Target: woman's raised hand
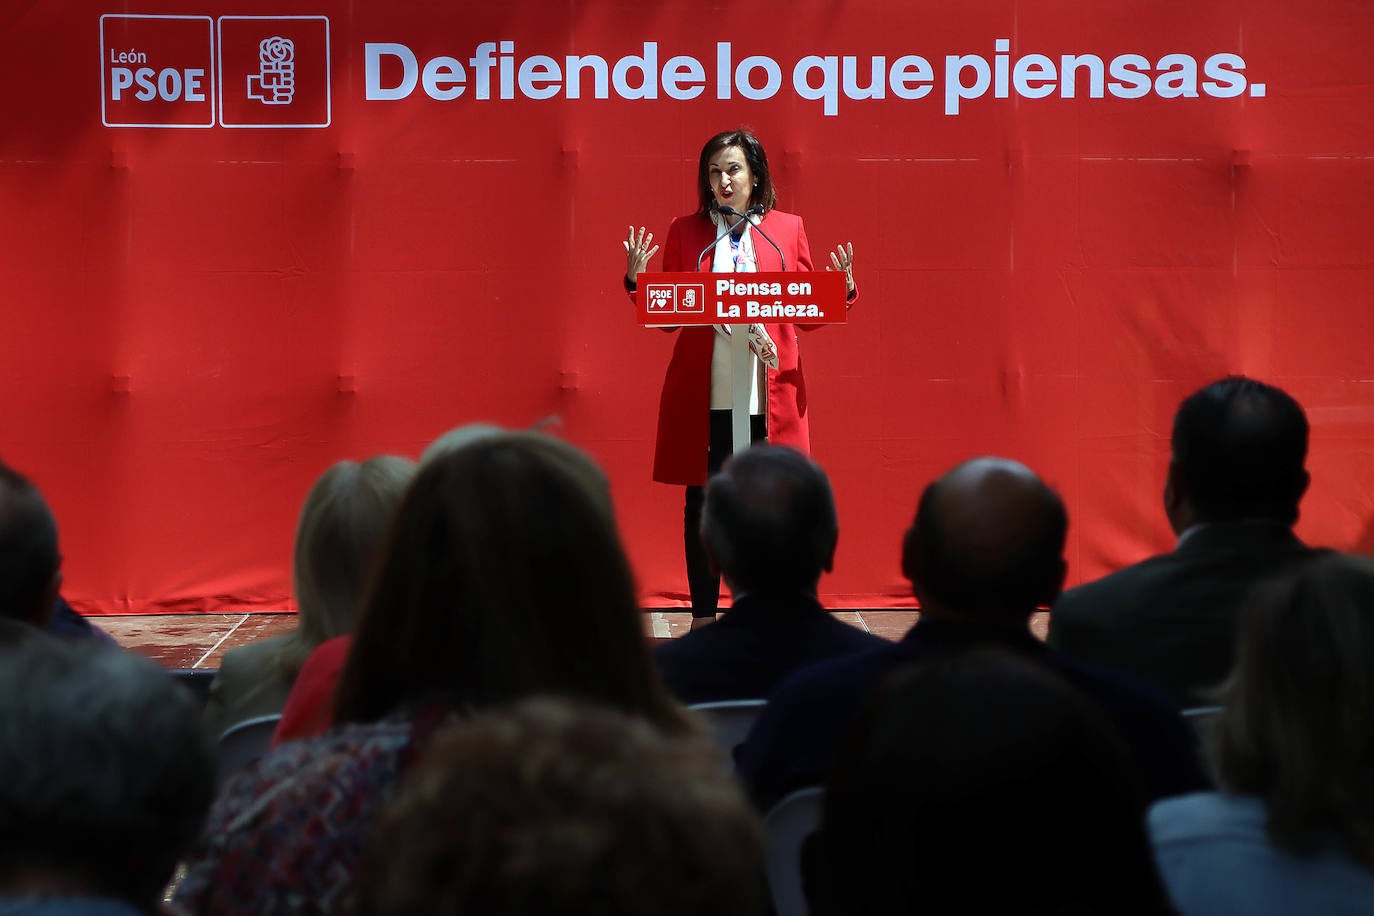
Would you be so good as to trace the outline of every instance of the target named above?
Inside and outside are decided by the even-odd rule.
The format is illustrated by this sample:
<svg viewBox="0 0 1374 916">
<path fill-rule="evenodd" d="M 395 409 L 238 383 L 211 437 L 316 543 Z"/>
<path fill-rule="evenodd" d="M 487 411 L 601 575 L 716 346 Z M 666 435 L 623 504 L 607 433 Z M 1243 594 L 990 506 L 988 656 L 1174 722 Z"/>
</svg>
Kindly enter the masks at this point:
<svg viewBox="0 0 1374 916">
<path fill-rule="evenodd" d="M 825 269 L 845 272 L 847 289 L 851 292 L 856 288 L 852 273 L 853 255 L 853 249 L 852 242 L 838 245 L 836 250 L 830 253 L 831 264 Z"/>
<path fill-rule="evenodd" d="M 652 243 L 653 237 L 652 233 L 646 233 L 646 228 L 640 227 L 637 231 L 632 225 L 629 229 L 628 240 L 622 243 L 625 247 L 627 258 L 626 279 L 632 285 L 636 283 L 637 274 L 645 269 L 649 261 L 659 250 L 658 246 L 649 247 Z"/>
</svg>

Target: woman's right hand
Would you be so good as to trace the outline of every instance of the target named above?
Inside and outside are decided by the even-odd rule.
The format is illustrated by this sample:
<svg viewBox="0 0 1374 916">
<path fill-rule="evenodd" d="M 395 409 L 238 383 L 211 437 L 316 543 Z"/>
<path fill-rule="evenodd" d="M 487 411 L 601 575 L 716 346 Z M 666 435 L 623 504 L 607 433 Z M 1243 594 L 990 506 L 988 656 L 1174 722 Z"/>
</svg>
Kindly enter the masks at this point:
<svg viewBox="0 0 1374 916">
<path fill-rule="evenodd" d="M 628 240 L 622 243 L 625 247 L 627 259 L 626 280 L 631 286 L 635 285 L 638 273 L 646 269 L 648 262 L 659 249 L 658 246 L 649 247 L 652 243 L 653 237 L 652 233 L 646 233 L 646 228 L 640 227 L 637 231 L 632 225 L 629 229 Z"/>
</svg>

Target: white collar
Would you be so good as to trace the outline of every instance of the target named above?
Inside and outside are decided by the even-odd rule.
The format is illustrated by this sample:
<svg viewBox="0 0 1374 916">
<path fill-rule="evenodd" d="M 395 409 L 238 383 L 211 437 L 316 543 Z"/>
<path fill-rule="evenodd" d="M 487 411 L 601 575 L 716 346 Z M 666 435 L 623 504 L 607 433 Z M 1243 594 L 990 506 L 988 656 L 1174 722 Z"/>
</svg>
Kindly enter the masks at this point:
<svg viewBox="0 0 1374 916">
<path fill-rule="evenodd" d="M 726 223 L 725 216 L 717 210 L 713 209 L 710 213 L 712 221 L 716 228 L 718 237 L 731 230 L 734 226 Z M 764 214 L 745 214 L 744 219 L 748 225 L 745 231 L 747 233 L 749 227 L 755 226 L 759 225 L 762 221 Z"/>
</svg>

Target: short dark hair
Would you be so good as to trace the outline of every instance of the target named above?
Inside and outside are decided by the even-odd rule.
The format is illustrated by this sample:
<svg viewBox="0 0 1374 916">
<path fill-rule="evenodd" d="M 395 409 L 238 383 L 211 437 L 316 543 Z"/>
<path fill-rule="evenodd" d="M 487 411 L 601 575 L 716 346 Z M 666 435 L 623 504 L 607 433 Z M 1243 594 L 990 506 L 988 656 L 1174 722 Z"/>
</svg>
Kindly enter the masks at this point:
<svg viewBox="0 0 1374 916">
<path fill-rule="evenodd" d="M 336 692 L 335 722 L 372 722 L 410 702 L 442 700 L 459 707 L 484 708 L 542 693 L 569 696 L 639 714 L 667 728 L 688 726 L 685 714 L 669 695 L 655 669 L 643 634 L 636 587 L 615 521 L 607 480 L 589 456 L 567 443 L 533 432 L 508 432 L 486 437 L 438 455 L 423 465 L 395 511 L 361 607 L 355 637 Z"/>
<path fill-rule="evenodd" d="M 699 159 L 698 181 L 699 215 L 708 216 L 715 210 L 715 199 L 710 186 L 709 169 L 710 159 L 729 147 L 740 147 L 757 186 L 752 189 L 748 207 L 760 206 L 766 212 L 776 207 L 776 195 L 765 151 L 757 137 L 746 126 L 716 134 L 703 146 Z"/>
<path fill-rule="evenodd" d="M 479 716 L 438 733 L 380 820 L 359 881 L 358 913 L 409 916 L 436 913 L 565 914 L 689 916 L 752 916 L 763 911 L 762 847 L 758 819 L 709 740 L 701 735 L 667 735 L 644 720 L 608 710 L 543 697 Z"/>
<path fill-rule="evenodd" d="M 832 556 L 838 536 L 838 523 L 831 485 L 822 469 L 796 450 L 779 446 L 757 446 L 732 457 L 707 486 L 701 532 L 727 579 L 740 591 L 812 590 Z"/>
<path fill-rule="evenodd" d="M 1219 781 L 1227 790 L 1263 798 L 1268 816 L 1268 832 L 1277 846 L 1296 852 L 1309 851 L 1335 835 L 1359 861 L 1374 865 L 1374 710 L 1374 560 L 1323 551 L 1282 577 L 1261 585 L 1241 621 L 1236 667 L 1221 692 L 1222 710 L 1212 731 L 1212 751 Z"/>
<path fill-rule="evenodd" d="M 0 897 L 23 896 L 26 876 L 37 875 L 91 894 L 119 898 L 146 912 L 154 912 L 178 860 L 188 851 L 201 826 L 213 794 L 213 759 L 194 700 L 161 668 L 134 654 L 88 642 L 67 642 L 39 637 L 0 650 L 0 821 Z"/>
<path fill-rule="evenodd" d="M 57 525 L 54 516 L 38 488 L 24 476 L 0 461 L 0 616 L 32 621 L 46 612 L 54 577 L 60 566 Z"/>
<path fill-rule="evenodd" d="M 819 848 L 806 854 L 818 880 L 816 914 L 866 916 L 894 913 L 1166 913 L 1165 893 L 1155 869 L 1143 822 L 1144 802 L 1127 750 L 1099 707 L 1043 664 L 1007 650 L 986 648 L 932 657 L 892 674 L 859 718 L 847 746 L 840 753 L 825 796 Z"/>
<path fill-rule="evenodd" d="M 1234 521 L 1249 518 L 1270 518 L 1290 525 L 1298 520 L 1298 504 L 1308 483 L 1304 465 L 1308 448 L 1309 426 L 1303 409 L 1291 396 L 1276 387 L 1242 376 L 1231 376 L 1211 383 L 1183 400 L 1175 417 L 1171 443 L 1175 476 L 1192 506 L 1206 521 Z"/>
<path fill-rule="evenodd" d="M 1032 613 L 1040 604 L 1052 599 L 1062 581 L 1064 549 L 1068 524 L 1067 512 L 1061 497 L 1025 467 L 1005 459 L 983 458 L 963 463 L 926 487 L 920 498 L 915 519 L 903 542 L 903 569 L 909 577 L 919 572 L 921 588 L 951 609 L 963 613 L 1005 617 Z M 1006 504 L 969 505 L 967 500 L 950 492 L 956 475 L 981 464 L 1015 484 L 1005 489 Z"/>
</svg>

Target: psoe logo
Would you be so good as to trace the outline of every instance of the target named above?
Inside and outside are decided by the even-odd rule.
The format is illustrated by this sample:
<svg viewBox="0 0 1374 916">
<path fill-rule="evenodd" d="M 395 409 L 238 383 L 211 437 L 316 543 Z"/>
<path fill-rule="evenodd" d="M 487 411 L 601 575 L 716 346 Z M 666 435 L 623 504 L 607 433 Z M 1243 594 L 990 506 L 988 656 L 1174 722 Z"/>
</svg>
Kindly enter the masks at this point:
<svg viewBox="0 0 1374 916">
<path fill-rule="evenodd" d="M 330 74 L 329 20 L 324 16 L 220 16 L 218 22 L 220 125 L 229 128 L 328 128 L 332 119 Z"/>
<path fill-rule="evenodd" d="M 678 286 L 679 294 L 679 300 L 678 311 L 685 313 L 699 313 L 704 312 L 704 300 L 703 287 L 699 285 L 680 285 Z"/>
<path fill-rule="evenodd" d="M 261 40 L 259 47 L 259 73 L 247 75 L 247 94 L 250 99 L 255 99 L 266 105 L 280 105 L 291 104 L 295 90 L 295 46 L 292 40 L 278 36 Z"/>
<path fill-rule="evenodd" d="M 648 284 L 646 288 L 646 311 L 651 314 L 689 313 L 703 313 L 705 309 L 704 288 L 703 284 Z"/>
<path fill-rule="evenodd" d="M 329 20 L 324 16 L 204 16 L 107 14 L 100 17 L 102 121 L 106 127 L 124 127 L 239 128 L 324 128 L 332 123 Z"/>
<path fill-rule="evenodd" d="M 651 284 L 646 287 L 646 310 L 650 313 L 671 313 L 676 311 L 676 290 L 673 284 Z"/>
<path fill-rule="evenodd" d="M 102 94 L 102 123 L 108 127 L 210 128 L 215 125 L 213 21 L 209 16 L 180 16 L 109 14 L 100 17 Z"/>
</svg>

